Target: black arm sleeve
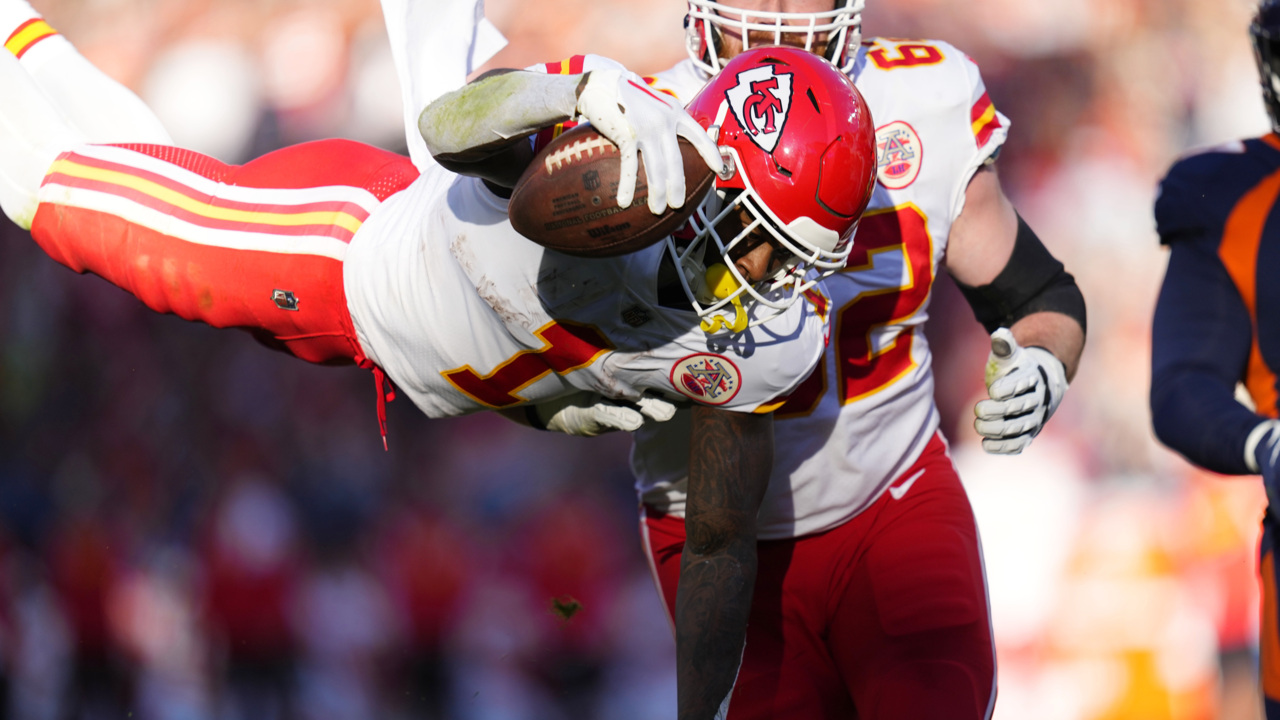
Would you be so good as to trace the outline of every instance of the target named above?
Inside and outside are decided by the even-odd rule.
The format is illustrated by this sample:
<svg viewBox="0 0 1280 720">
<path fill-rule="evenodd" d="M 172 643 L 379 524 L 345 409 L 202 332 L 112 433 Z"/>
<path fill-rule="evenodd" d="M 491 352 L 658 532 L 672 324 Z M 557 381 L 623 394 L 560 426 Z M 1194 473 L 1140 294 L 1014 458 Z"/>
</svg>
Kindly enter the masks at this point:
<svg viewBox="0 0 1280 720">
<path fill-rule="evenodd" d="M 1252 341 L 1252 325 L 1241 296 L 1217 256 L 1215 244 L 1205 240 L 1184 240 L 1172 244 L 1169 262 L 1156 307 L 1153 325 L 1150 403 L 1154 431 L 1159 440 L 1191 461 L 1211 471 L 1229 474 L 1250 474 L 1244 458 L 1244 447 L 1248 434 L 1263 419 L 1236 401 L 1234 395 L 1237 382 L 1244 376 Z"/>
<path fill-rule="evenodd" d="M 1008 327 L 1023 317 L 1039 312 L 1048 311 L 1065 314 L 1077 320 L 1083 329 L 1087 329 L 1085 301 L 1073 277 L 1048 250 L 1019 215 L 1017 233 L 1012 254 L 1005 267 L 991 283 L 978 287 L 969 286 L 957 281 L 957 285 L 972 308 L 976 317 L 989 333 L 1000 327 Z"/>
</svg>

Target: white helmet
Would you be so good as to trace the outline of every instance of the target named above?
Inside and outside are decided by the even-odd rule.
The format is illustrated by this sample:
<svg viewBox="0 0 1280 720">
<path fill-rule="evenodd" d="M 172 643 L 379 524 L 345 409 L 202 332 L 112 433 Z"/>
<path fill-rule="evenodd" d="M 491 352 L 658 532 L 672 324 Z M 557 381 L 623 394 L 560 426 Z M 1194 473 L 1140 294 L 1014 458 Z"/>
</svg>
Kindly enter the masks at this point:
<svg viewBox="0 0 1280 720">
<path fill-rule="evenodd" d="M 812 13 L 748 11 L 716 0 L 688 0 L 688 13 L 685 18 L 686 48 L 690 56 L 699 67 L 714 75 L 722 69 L 722 61 L 715 49 L 720 47 L 722 34 L 726 28 L 742 38 L 743 50 L 751 48 L 748 37 L 749 32 L 769 34 L 762 44 L 788 45 L 814 51 L 821 40 L 828 41 L 825 57 L 847 74 L 852 71 L 861 40 L 861 16 L 866 0 L 835 0 L 833 10 Z"/>
</svg>

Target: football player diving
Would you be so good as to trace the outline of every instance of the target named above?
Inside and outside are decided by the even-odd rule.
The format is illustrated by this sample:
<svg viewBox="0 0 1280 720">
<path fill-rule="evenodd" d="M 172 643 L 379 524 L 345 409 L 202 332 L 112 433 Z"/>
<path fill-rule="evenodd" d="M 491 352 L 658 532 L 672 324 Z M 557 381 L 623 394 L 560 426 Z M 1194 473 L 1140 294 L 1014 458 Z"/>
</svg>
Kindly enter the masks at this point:
<svg viewBox="0 0 1280 720">
<path fill-rule="evenodd" d="M 772 410 L 806 377 L 825 347 L 827 302 L 814 281 L 844 264 L 875 176 L 873 129 L 865 104 L 848 78 L 814 55 L 790 49 L 762 49 L 738 57 L 725 77 L 786 78 L 786 120 L 770 127 L 759 115 L 736 116 L 726 83 L 713 83 L 686 111 L 619 70 L 559 76 L 523 71 L 495 73 L 451 93 L 423 91 L 409 107 L 427 106 L 416 124 L 440 160 L 419 162 L 352 141 L 328 140 L 287 147 L 236 167 L 169 144 L 157 121 L 117 132 L 146 107 L 133 101 L 116 123 L 98 123 L 49 84 L 104 82 L 64 40 L 45 34 L 43 62 L 65 64 L 69 73 L 39 74 L 26 69 L 39 46 L 0 54 L 0 208 L 54 259 L 76 271 L 98 274 L 155 309 L 216 327 L 246 329 L 266 345 L 312 363 L 360 365 L 374 372 L 385 440 L 385 381 L 389 379 L 431 418 L 498 409 L 544 423 L 536 404 L 587 392 L 633 403 L 643 413 L 650 398 L 689 401 L 687 547 L 676 613 L 680 718 L 709 719 L 724 711 L 739 664 L 756 572 L 756 517 L 773 461 Z M 675 133 L 692 141 L 718 177 L 683 236 L 622 257 L 585 260 L 545 250 L 510 229 L 504 195 L 534 156 L 530 135 L 580 115 L 624 149 L 637 148 L 650 178 L 667 178 L 667 191 L 650 209 L 683 201 L 683 176 L 651 163 L 680 158 L 652 148 L 675 147 Z M 478 57 L 472 40 L 482 36 L 472 0 L 433 3 L 432 24 L 413 40 L 436 53 L 431 76 L 438 91 L 460 87 Z M 11 40 L 39 17 L 24 4 L 3 0 Z M 770 151 L 756 136 L 774 134 Z M 102 93 L 128 93 L 114 84 Z"/>
<path fill-rule="evenodd" d="M 934 395 L 931 348 L 924 330 L 935 278 L 949 272 L 993 339 L 985 380 L 989 396 L 976 404 L 974 428 L 987 452 L 1013 454 L 1027 449 L 1059 406 L 1079 361 L 1085 338 L 1085 302 L 1075 281 L 1015 210 L 1001 186 L 995 161 L 1009 131 L 1009 120 L 992 103 L 975 62 L 946 41 L 866 37 L 862 33 L 863 0 L 689 0 L 684 32 L 689 58 L 650 79 L 653 87 L 689 101 L 711 78 L 722 78 L 742 51 L 764 44 L 787 44 L 826 57 L 857 83 L 877 125 L 878 180 L 851 255 L 824 284 L 833 302 L 833 337 L 819 366 L 776 412 L 774 466 L 758 520 L 759 572 L 742 667 L 728 713 L 729 720 L 935 717 L 989 719 L 996 697 L 995 654 L 980 541 L 970 504 L 949 453 Z M 643 507 L 641 528 L 668 611 L 677 609 L 685 578 L 680 567 L 694 537 L 686 535 L 688 411 L 663 424 L 646 423 L 636 432 L 632 462 Z M 576 408 L 574 427 L 608 426 L 607 401 Z M 582 67 L 608 67 L 612 61 L 587 55 Z"/>
</svg>

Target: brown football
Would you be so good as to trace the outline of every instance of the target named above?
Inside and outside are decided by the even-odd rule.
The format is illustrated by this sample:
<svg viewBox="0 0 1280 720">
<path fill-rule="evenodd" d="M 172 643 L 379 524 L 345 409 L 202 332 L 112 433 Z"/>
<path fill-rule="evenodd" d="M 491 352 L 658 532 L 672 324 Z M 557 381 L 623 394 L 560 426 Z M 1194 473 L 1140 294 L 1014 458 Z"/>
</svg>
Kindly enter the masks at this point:
<svg viewBox="0 0 1280 720">
<path fill-rule="evenodd" d="M 519 180 L 510 197 L 509 215 L 512 226 L 524 236 L 545 247 L 579 257 L 611 257 L 636 251 L 656 243 L 682 226 L 712 185 L 714 174 L 691 143 L 680 137 L 679 142 L 686 182 L 685 202 L 681 209 L 667 209 L 661 216 L 650 213 L 647 203 L 648 193 L 642 152 L 633 201 L 628 208 L 620 208 L 616 201 L 621 156 L 616 146 L 590 126 L 579 126 L 563 133 L 541 150 Z"/>
</svg>

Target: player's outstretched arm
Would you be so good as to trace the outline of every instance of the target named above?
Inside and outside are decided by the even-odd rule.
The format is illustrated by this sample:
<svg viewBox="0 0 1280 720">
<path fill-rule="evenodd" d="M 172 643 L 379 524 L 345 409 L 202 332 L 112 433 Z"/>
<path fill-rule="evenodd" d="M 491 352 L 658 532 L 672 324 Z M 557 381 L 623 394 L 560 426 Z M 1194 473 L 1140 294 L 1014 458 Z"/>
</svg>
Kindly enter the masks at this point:
<svg viewBox="0 0 1280 720">
<path fill-rule="evenodd" d="M 697 149 L 711 170 L 720 174 L 724 169 L 724 162 L 715 143 L 701 125 L 690 116 L 676 99 L 651 89 L 631 73 L 613 69 L 588 72 L 588 81 L 580 90 L 577 109 L 598 131 L 618 146 L 621 160 L 617 202 L 620 207 L 628 207 L 632 202 L 638 174 L 638 157 L 642 153 L 648 188 L 648 208 L 655 216 L 664 213 L 668 206 L 678 208 L 684 204 L 685 180 L 678 138 L 685 138 Z"/>
<path fill-rule="evenodd" d="M 686 523 L 686 536 L 675 608 L 677 662 L 678 719 L 683 720 L 713 720 L 727 706 L 743 653 L 747 621 L 757 573 L 756 519 L 773 463 L 772 416 L 724 411 L 695 404 L 693 411 Z"/>
<path fill-rule="evenodd" d="M 719 173 L 725 166 L 714 141 L 675 99 L 649 89 L 627 72 L 612 68 L 571 75 L 552 75 L 529 71 L 501 70 L 487 73 L 473 82 L 430 103 L 419 117 L 419 131 L 435 159 L 451 171 L 480 177 L 503 188 L 513 188 L 534 154 L 530 145 L 522 140 L 538 130 L 581 116 L 620 149 L 620 173 L 616 202 L 622 207 L 631 206 L 638 177 L 638 158 L 642 154 L 649 192 L 647 205 L 653 214 L 662 214 L 669 207 L 682 207 L 685 196 L 685 178 L 678 138 L 690 141 L 711 169 Z"/>
<path fill-rule="evenodd" d="M 524 139 L 539 130 L 571 119 L 575 112 L 578 94 L 587 77 L 583 75 L 550 75 L 527 71 L 503 69 L 488 72 L 459 89 L 445 94 L 427 105 L 418 118 L 418 129 L 434 159 L 450 171 L 481 178 L 500 187 L 512 189 L 533 157 L 532 145 Z"/>
<path fill-rule="evenodd" d="M 1073 278 L 1051 254 L 1018 215 L 1004 193 L 993 166 L 985 166 L 974 175 L 966 189 L 964 209 L 952 226 L 945 264 L 979 319 L 994 338 L 985 378 L 990 398 L 975 406 L 975 428 L 982 437 L 984 450 L 996 454 L 1018 454 L 1030 444 L 1056 409 L 1077 369 L 1085 339 L 1085 302 Z M 995 334 L 1003 328 L 1009 335 Z"/>
</svg>

